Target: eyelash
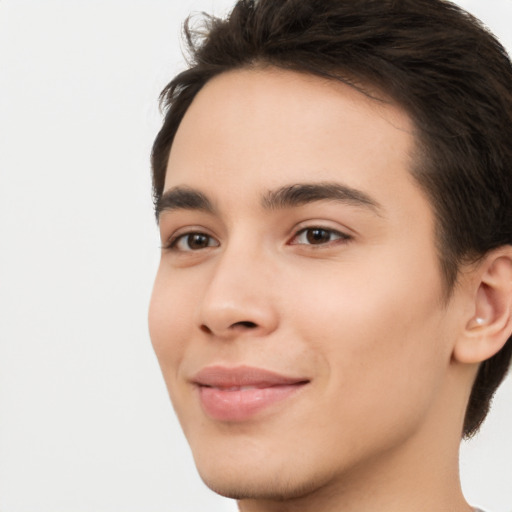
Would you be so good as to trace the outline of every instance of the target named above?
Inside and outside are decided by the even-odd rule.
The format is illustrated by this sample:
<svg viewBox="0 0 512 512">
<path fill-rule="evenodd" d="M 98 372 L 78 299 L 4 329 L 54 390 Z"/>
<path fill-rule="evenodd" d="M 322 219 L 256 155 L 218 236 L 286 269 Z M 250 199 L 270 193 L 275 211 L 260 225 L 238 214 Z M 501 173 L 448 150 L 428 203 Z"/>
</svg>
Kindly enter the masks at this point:
<svg viewBox="0 0 512 512">
<path fill-rule="evenodd" d="M 334 240 L 330 240 L 316 244 L 317 243 L 299 243 L 295 245 L 308 245 L 312 247 L 320 246 L 321 247 L 325 246 L 340 243 L 347 242 L 353 238 L 345 233 L 333 229 L 320 226 L 311 226 L 302 229 L 297 232 L 292 239 L 293 240 L 297 239 L 303 235 L 312 234 L 315 232 L 320 233 L 327 234 L 330 239 L 333 235 L 335 238 Z M 312 241 L 308 240 L 310 242 Z"/>
<path fill-rule="evenodd" d="M 169 241 L 163 248 L 167 250 L 178 252 L 197 252 L 201 250 L 220 246 L 219 242 L 212 236 L 200 231 L 191 231 L 172 237 Z M 311 226 L 301 229 L 294 234 L 290 241 L 298 240 L 301 237 L 308 234 L 321 238 L 317 239 L 319 243 L 292 243 L 289 245 L 302 245 L 317 248 L 334 245 L 340 243 L 346 243 L 352 239 L 350 235 L 333 229 L 320 226 Z M 194 249 L 190 247 L 191 237 L 205 237 L 208 242 L 206 246 Z M 183 240 L 188 246 L 188 248 L 179 248 L 178 246 Z M 322 235 L 327 235 L 330 239 L 326 241 L 322 241 Z M 312 234 L 317 231 L 316 235 Z M 307 241 L 311 242 L 311 238 Z"/>
<path fill-rule="evenodd" d="M 198 231 L 192 231 L 186 233 L 180 234 L 171 238 L 164 248 L 172 251 L 181 252 L 195 252 L 199 250 L 211 247 L 216 247 L 220 245 L 217 241 L 216 244 L 211 244 L 211 242 L 216 240 L 211 236 L 206 233 Z M 199 248 L 195 249 L 190 248 L 190 244 L 188 249 L 179 248 L 178 245 L 180 242 L 188 240 L 187 245 L 190 243 L 191 237 L 204 237 L 208 240 L 208 244 L 204 247 Z"/>
</svg>

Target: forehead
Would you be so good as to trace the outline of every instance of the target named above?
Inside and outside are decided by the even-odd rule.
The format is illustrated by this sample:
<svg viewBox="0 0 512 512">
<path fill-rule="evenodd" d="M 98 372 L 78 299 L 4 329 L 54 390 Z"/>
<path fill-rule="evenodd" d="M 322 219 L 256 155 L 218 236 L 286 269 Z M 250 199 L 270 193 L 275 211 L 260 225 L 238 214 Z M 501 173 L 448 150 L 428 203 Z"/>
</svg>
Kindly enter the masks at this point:
<svg viewBox="0 0 512 512">
<path fill-rule="evenodd" d="M 184 185 L 221 192 L 223 184 L 233 194 L 260 194 L 266 190 L 296 182 L 339 181 L 348 186 L 362 190 L 380 188 L 382 192 L 395 193 L 397 187 L 404 191 L 406 182 L 413 193 L 420 193 L 409 172 L 414 148 L 413 123 L 403 110 L 387 101 L 375 100 L 340 82 L 299 73 L 271 68 L 232 71 L 222 74 L 209 81 L 195 98 L 184 117 L 175 137 L 168 163 L 165 188 Z"/>
</svg>

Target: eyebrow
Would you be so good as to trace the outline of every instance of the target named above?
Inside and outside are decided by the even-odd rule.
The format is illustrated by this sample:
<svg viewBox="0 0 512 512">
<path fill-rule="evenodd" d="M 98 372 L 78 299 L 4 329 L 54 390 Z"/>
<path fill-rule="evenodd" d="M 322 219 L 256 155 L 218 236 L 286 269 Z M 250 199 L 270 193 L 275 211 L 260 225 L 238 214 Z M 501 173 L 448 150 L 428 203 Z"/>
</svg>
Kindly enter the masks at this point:
<svg viewBox="0 0 512 512">
<path fill-rule="evenodd" d="M 376 200 L 366 193 L 360 190 L 337 183 L 327 182 L 319 183 L 300 183 L 282 187 L 275 190 L 269 191 L 263 196 L 262 203 L 264 208 L 270 210 L 291 208 L 300 206 L 317 201 L 330 200 L 344 203 L 356 206 L 368 208 L 379 214 L 383 208 Z"/>
<path fill-rule="evenodd" d="M 178 186 L 165 191 L 155 204 L 155 213 L 157 221 L 163 211 L 184 210 L 193 210 L 202 211 L 208 213 L 215 213 L 215 209 L 213 205 L 206 195 L 199 191 L 188 187 Z"/>
<path fill-rule="evenodd" d="M 262 197 L 261 202 L 263 208 L 267 210 L 276 210 L 292 208 L 302 206 L 313 202 L 329 200 L 367 208 L 378 214 L 382 211 L 382 206 L 368 194 L 360 190 L 337 183 L 327 182 L 319 183 L 299 183 L 281 187 L 274 190 L 267 191 Z M 165 191 L 155 204 L 155 211 L 157 221 L 163 211 L 186 210 L 196 210 L 212 214 L 216 213 L 215 207 L 205 194 L 198 190 L 182 186 L 178 186 Z"/>
</svg>

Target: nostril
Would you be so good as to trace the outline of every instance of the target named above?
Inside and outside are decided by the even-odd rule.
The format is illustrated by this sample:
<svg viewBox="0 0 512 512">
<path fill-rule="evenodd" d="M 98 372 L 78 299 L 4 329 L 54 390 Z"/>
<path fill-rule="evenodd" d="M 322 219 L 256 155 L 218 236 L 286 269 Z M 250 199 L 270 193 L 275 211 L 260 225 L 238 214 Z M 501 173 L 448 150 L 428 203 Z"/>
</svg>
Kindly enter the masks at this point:
<svg viewBox="0 0 512 512">
<path fill-rule="evenodd" d="M 259 326 L 257 323 L 250 321 L 239 321 L 241 322 L 236 322 L 228 326 L 226 330 L 223 327 L 215 328 L 210 327 L 206 324 L 201 324 L 199 328 L 204 333 L 208 335 L 212 335 L 216 334 L 221 335 L 226 334 L 226 335 L 230 332 L 234 333 L 238 331 L 250 330 L 255 329 Z"/>
<path fill-rule="evenodd" d="M 207 334 L 212 334 L 212 330 L 207 326 L 203 324 L 203 325 L 200 326 L 201 331 L 202 331 Z"/>
<path fill-rule="evenodd" d="M 249 321 L 239 321 L 241 322 L 237 322 L 231 326 L 234 327 L 238 327 L 238 326 L 247 328 L 252 329 L 257 327 L 257 324 L 253 322 Z"/>
</svg>

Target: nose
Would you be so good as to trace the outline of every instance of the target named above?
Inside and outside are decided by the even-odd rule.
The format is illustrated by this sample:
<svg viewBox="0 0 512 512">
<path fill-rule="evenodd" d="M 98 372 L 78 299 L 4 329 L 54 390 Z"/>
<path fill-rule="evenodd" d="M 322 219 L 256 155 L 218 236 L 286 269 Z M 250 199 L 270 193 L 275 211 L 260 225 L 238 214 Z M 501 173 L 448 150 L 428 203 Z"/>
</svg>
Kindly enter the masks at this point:
<svg viewBox="0 0 512 512">
<path fill-rule="evenodd" d="M 240 335 L 263 336 L 270 334 L 277 328 L 279 315 L 275 298 L 276 290 L 273 283 L 271 265 L 263 260 L 262 255 L 234 249 L 225 251 L 216 261 L 212 271 L 210 279 L 199 307 L 199 319 L 198 323 L 201 330 L 211 336 L 224 339 L 232 339 Z"/>
</svg>

